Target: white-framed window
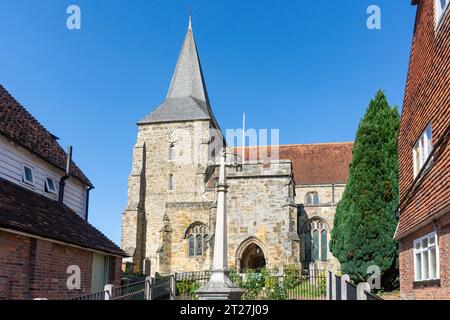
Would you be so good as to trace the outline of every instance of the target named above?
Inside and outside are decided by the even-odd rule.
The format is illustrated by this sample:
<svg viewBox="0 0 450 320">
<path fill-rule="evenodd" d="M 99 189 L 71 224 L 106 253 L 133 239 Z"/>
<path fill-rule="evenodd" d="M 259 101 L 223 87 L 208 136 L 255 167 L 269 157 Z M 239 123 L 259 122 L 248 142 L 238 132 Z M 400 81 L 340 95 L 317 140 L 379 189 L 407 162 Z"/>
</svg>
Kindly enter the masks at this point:
<svg viewBox="0 0 450 320">
<path fill-rule="evenodd" d="M 439 24 L 450 2 L 450 0 L 435 0 L 436 9 L 436 25 L 440 25 Z"/>
<path fill-rule="evenodd" d="M 414 259 L 415 281 L 419 281 L 434 280 L 439 279 L 439 257 L 438 238 L 436 232 L 433 232 L 429 234 L 414 241 Z"/>
<path fill-rule="evenodd" d="M 431 123 L 421 135 L 417 141 L 413 148 L 413 158 L 414 174 L 414 178 L 417 176 L 427 160 L 432 151 L 432 128 Z"/>
<path fill-rule="evenodd" d="M 55 181 L 52 178 L 48 177 L 47 177 L 45 181 L 45 192 L 55 194 L 57 193 Z"/>
<path fill-rule="evenodd" d="M 22 181 L 28 184 L 33 185 L 34 185 L 34 168 L 28 165 L 23 165 L 23 170 Z"/>
</svg>

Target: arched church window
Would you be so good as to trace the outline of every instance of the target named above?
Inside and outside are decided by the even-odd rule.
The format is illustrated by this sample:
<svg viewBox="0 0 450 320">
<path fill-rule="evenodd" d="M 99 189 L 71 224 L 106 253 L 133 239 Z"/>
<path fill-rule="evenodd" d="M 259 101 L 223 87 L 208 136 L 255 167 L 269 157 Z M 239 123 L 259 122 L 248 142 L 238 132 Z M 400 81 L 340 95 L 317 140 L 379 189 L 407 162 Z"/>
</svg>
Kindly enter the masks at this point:
<svg viewBox="0 0 450 320">
<path fill-rule="evenodd" d="M 175 158 L 175 146 L 172 142 L 172 144 L 170 144 L 169 149 L 169 157 L 168 155 L 169 161 L 173 161 Z"/>
<path fill-rule="evenodd" d="M 206 246 L 206 242 L 208 233 L 208 229 L 206 225 L 200 222 L 196 222 L 191 224 L 186 231 L 185 237 L 188 242 L 188 248 L 189 256 L 192 257 L 199 256 L 203 256 Z"/>
<path fill-rule="evenodd" d="M 169 191 L 173 191 L 174 189 L 174 183 L 173 174 L 170 174 L 169 177 Z"/>
<path fill-rule="evenodd" d="M 305 204 L 308 206 L 315 205 L 319 205 L 319 197 L 317 192 L 310 192 L 306 194 L 305 199 Z"/>
<path fill-rule="evenodd" d="M 305 250 L 305 261 L 309 262 L 314 261 L 328 261 L 328 232 L 326 224 L 324 221 L 318 218 L 312 218 L 309 222 L 304 228 Z"/>
</svg>

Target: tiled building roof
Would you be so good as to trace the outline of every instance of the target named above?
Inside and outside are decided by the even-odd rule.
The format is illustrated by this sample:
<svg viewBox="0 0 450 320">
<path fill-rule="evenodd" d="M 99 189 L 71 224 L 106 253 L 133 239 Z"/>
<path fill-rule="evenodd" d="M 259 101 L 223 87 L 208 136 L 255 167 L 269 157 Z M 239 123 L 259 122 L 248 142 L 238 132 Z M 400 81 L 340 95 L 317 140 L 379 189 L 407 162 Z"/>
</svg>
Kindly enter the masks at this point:
<svg viewBox="0 0 450 320">
<path fill-rule="evenodd" d="M 291 160 L 293 164 L 294 176 L 297 185 L 332 184 L 345 184 L 347 180 L 349 171 L 349 167 L 352 157 L 353 142 L 346 143 L 303 144 L 295 145 L 287 145 L 273 146 L 279 148 L 279 160 Z M 246 160 L 265 160 L 274 156 L 269 147 L 262 146 L 260 147 L 246 147 Z M 242 148 L 235 148 L 235 153 L 242 154 Z"/>
<path fill-rule="evenodd" d="M 126 254 L 116 245 L 99 231 L 66 206 L 56 201 L 28 190 L 4 179 L 0 178 L 0 228 L 10 229 L 28 234 L 58 241 L 102 252 L 120 256 L 126 256 Z"/>
<path fill-rule="evenodd" d="M 168 93 L 165 101 L 152 112 L 139 121 L 138 124 L 161 123 L 179 121 L 208 120 L 212 121 L 217 128 L 219 128 L 218 124 L 212 111 L 201 66 L 193 33 L 191 26 L 189 26 L 183 44 L 176 67 Z"/>
<path fill-rule="evenodd" d="M 54 136 L 45 129 L 20 103 L 19 104 L 4 87 L 0 84 L 0 134 L 51 164 L 64 171 L 66 166 L 66 153 L 56 140 Z M 91 182 L 77 166 L 72 161 L 70 171 L 73 176 L 88 186 L 92 186 Z"/>
<path fill-rule="evenodd" d="M 450 136 L 449 132 L 450 118 L 450 11 L 446 10 L 441 18 L 438 27 L 436 19 L 436 9 L 434 1 L 412 1 L 418 5 L 407 80 L 398 139 L 398 159 L 400 203 L 399 209 L 400 221 L 394 238 L 399 240 L 419 229 L 442 213 L 447 212 L 450 207 Z M 432 128 L 432 150 L 431 161 L 424 171 L 416 178 L 414 172 L 413 147 L 421 135 L 430 124 Z"/>
</svg>

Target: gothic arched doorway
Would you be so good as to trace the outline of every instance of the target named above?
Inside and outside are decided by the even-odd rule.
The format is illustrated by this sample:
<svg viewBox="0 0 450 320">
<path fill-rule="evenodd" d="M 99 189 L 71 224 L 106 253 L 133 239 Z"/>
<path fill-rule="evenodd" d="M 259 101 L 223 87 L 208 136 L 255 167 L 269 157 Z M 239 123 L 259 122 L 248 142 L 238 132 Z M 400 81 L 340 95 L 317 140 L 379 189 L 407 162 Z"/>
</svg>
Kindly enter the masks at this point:
<svg viewBox="0 0 450 320">
<path fill-rule="evenodd" d="M 244 272 L 249 269 L 257 270 L 266 267 L 266 258 L 262 246 L 257 239 L 249 238 L 241 244 L 237 254 L 238 262 L 238 267 L 240 272 Z"/>
</svg>

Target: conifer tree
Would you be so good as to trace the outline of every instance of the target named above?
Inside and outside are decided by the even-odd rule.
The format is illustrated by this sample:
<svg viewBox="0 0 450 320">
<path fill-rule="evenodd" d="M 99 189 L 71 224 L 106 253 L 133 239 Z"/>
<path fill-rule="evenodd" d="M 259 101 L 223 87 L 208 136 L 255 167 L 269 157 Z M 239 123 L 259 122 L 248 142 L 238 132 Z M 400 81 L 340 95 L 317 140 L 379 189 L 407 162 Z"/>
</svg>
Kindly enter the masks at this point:
<svg viewBox="0 0 450 320">
<path fill-rule="evenodd" d="M 398 186 L 397 136 L 400 120 L 397 108 L 389 106 L 385 94 L 380 90 L 371 102 L 358 128 L 354 145 L 353 156 L 349 172 L 349 178 L 341 200 L 337 206 L 333 229 L 331 233 L 330 248 L 332 253 L 340 261 L 342 272 L 350 275 L 357 283 L 368 279 L 367 268 L 373 265 L 378 266 L 383 276 L 395 269 L 397 252 L 397 245 L 393 238 L 397 222 L 395 211 L 399 203 Z"/>
</svg>

